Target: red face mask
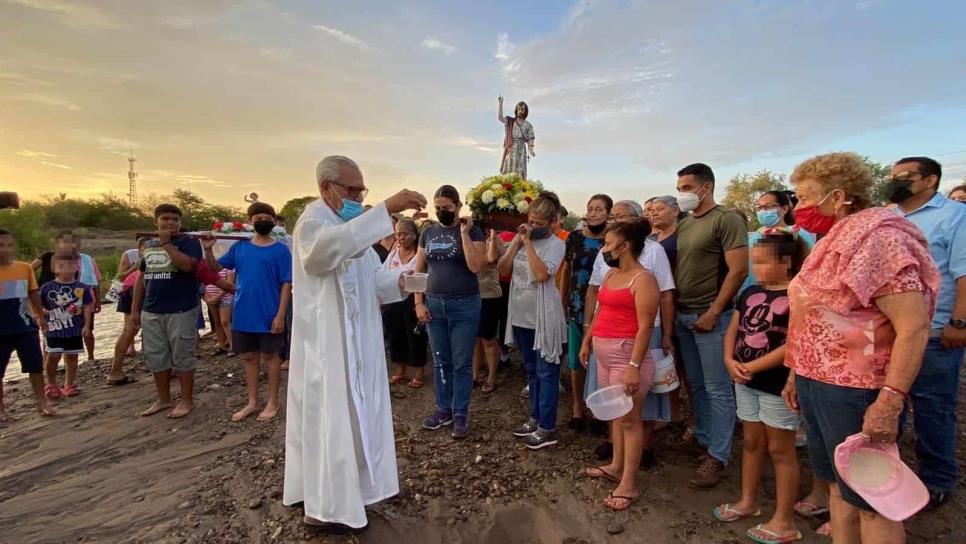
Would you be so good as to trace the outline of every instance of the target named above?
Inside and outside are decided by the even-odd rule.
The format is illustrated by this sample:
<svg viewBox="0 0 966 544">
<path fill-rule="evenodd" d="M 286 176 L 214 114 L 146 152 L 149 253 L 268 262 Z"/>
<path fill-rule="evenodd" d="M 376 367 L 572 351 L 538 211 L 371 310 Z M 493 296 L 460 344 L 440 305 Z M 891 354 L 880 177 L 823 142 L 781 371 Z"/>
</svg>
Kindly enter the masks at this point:
<svg viewBox="0 0 966 544">
<path fill-rule="evenodd" d="M 801 208 L 797 208 L 794 212 L 795 224 L 805 230 L 814 234 L 818 234 L 822 235 L 827 234 L 834 224 L 836 220 L 835 215 L 826 215 L 821 212 L 819 206 L 832 194 L 829 193 L 815 205 Z"/>
</svg>

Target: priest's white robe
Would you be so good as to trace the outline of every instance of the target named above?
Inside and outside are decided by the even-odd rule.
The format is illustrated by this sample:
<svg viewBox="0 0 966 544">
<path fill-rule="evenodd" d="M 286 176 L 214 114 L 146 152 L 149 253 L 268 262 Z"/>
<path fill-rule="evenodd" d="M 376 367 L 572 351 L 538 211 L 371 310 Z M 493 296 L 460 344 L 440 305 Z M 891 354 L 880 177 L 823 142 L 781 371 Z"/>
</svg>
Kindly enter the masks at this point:
<svg viewBox="0 0 966 544">
<path fill-rule="evenodd" d="M 365 506 L 399 494 L 398 477 L 380 306 L 403 299 L 398 283 L 400 271 L 380 271 L 380 260 L 371 246 L 394 231 L 384 203 L 346 223 L 320 199 L 308 204 L 294 229 L 293 268 L 293 322 L 287 400 L 283 504 L 290 505 L 303 501 L 306 516 L 359 529 L 367 524 Z"/>
</svg>

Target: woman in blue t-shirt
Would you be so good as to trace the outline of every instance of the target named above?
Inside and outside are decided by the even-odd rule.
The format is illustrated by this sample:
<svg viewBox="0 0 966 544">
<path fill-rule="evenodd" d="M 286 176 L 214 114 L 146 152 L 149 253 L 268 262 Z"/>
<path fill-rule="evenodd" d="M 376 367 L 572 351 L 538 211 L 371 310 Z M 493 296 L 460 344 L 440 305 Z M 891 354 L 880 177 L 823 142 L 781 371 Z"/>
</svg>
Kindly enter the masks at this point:
<svg viewBox="0 0 966 544">
<path fill-rule="evenodd" d="M 434 204 L 439 224 L 428 227 L 422 232 L 416 257 L 416 271 L 429 273 L 427 292 L 414 295 L 417 319 L 427 328 L 434 359 L 434 371 L 436 411 L 424 421 L 423 427 L 432 431 L 453 423 L 452 438 L 465 438 L 468 433 L 468 412 L 470 393 L 473 386 L 472 361 L 481 309 L 479 282 L 477 276 L 485 262 L 484 233 L 467 218 L 458 218 L 462 205 L 458 192 L 453 186 L 445 185 L 436 190 Z"/>
<path fill-rule="evenodd" d="M 797 204 L 797 199 L 792 191 L 773 190 L 764 193 L 757 199 L 755 207 L 757 220 L 761 226 L 758 230 L 749 233 L 749 248 L 753 247 L 764 235 L 772 233 L 789 232 L 803 240 L 809 250 L 813 247 L 816 241 L 815 235 L 802 229 L 795 224 L 794 209 Z M 749 273 L 739 293 L 757 283 L 751 264 L 749 262 Z"/>
</svg>

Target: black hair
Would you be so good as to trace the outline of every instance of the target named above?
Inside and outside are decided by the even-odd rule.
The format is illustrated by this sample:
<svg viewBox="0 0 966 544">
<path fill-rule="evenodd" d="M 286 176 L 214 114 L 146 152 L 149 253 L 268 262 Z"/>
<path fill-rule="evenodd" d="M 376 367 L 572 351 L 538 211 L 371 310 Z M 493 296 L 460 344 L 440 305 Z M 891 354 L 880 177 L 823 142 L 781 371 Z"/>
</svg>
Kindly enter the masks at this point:
<svg viewBox="0 0 966 544">
<path fill-rule="evenodd" d="M 615 234 L 630 244 L 632 253 L 635 258 L 639 257 L 646 243 L 647 238 L 651 233 L 651 226 L 648 220 L 640 218 L 635 219 L 619 223 L 614 223 L 607 228 L 606 232 Z"/>
<path fill-rule="evenodd" d="M 566 218 L 569 214 L 568 210 L 562 205 L 558 208 L 558 216 L 563 216 L 561 217 Z"/>
<path fill-rule="evenodd" d="M 459 206 L 461 204 L 460 197 L 459 193 L 457 189 L 451 185 L 443 185 L 437 189 L 434 198 L 446 198 L 452 201 L 455 205 Z"/>
<path fill-rule="evenodd" d="M 73 240 L 79 237 L 72 232 L 73 231 L 67 230 L 57 232 L 54 238 L 55 241 L 60 240 L 67 238 Z"/>
<path fill-rule="evenodd" d="M 950 189 L 948 193 L 949 197 L 950 196 L 954 193 L 959 191 L 966 192 L 966 184 L 961 184 Z"/>
<path fill-rule="evenodd" d="M 779 259 L 790 258 L 789 278 L 794 277 L 800 270 L 805 259 L 808 257 L 809 249 L 805 241 L 801 237 L 789 232 L 771 232 L 761 237 L 754 245 L 764 245 L 772 248 L 775 254 Z"/>
<path fill-rule="evenodd" d="M 529 108 L 526 102 L 520 101 L 522 102 L 517 103 L 517 104 L 514 109 L 514 115 L 516 115 L 516 110 L 522 105 L 524 108 L 524 113 L 521 118 L 526 120 L 529 114 Z"/>
<path fill-rule="evenodd" d="M 2 228 L 0 228 L 0 236 L 14 236 L 12 232 L 6 229 Z"/>
<path fill-rule="evenodd" d="M 609 195 L 603 194 L 595 194 L 588 199 L 588 204 L 595 200 L 599 200 L 603 202 L 608 213 L 610 213 L 612 209 L 614 204 L 613 200 Z"/>
<path fill-rule="evenodd" d="M 273 207 L 267 203 L 261 202 L 253 202 L 248 208 L 247 212 L 249 219 L 259 214 L 269 214 L 274 218 L 276 217 L 276 213 Z"/>
<path fill-rule="evenodd" d="M 168 213 L 172 213 L 177 215 L 181 218 L 183 216 L 182 211 L 176 205 L 172 204 L 165 203 L 157 206 L 154 211 L 154 218 L 157 219 L 159 218 L 161 214 Z"/>
<path fill-rule="evenodd" d="M 54 255 L 55 261 L 65 261 L 75 263 L 79 255 L 75 251 L 71 253 L 58 253 Z"/>
<path fill-rule="evenodd" d="M 712 168 L 703 163 L 693 163 L 681 169 L 677 174 L 679 178 L 688 175 L 692 175 L 698 180 L 705 183 L 715 183 L 715 178 Z"/>
<path fill-rule="evenodd" d="M 788 211 L 785 213 L 784 218 L 785 223 L 790 226 L 795 224 L 794 214 L 793 210 L 797 202 L 797 198 L 792 191 L 782 190 L 772 190 L 764 193 L 760 196 L 769 195 L 774 197 L 776 201 L 780 206 L 787 207 Z"/>
<path fill-rule="evenodd" d="M 938 182 L 941 181 L 942 173 L 942 166 L 936 161 L 928 157 L 905 157 L 894 163 L 897 165 L 912 163 L 917 163 L 919 172 L 923 177 L 927 177 L 933 175 L 937 176 L 937 191 L 938 189 Z"/>
</svg>

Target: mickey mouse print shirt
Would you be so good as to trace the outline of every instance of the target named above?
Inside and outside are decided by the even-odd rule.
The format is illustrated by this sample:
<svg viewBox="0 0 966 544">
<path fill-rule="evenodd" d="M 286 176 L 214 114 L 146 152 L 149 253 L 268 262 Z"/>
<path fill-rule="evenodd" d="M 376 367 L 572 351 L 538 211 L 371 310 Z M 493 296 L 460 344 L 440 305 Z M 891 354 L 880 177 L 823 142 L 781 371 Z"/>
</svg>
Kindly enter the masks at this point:
<svg viewBox="0 0 966 544">
<path fill-rule="evenodd" d="M 480 291 L 478 277 L 467 267 L 462 241 L 460 224 L 449 227 L 436 224 L 426 228 L 420 237 L 419 246 L 424 249 L 428 276 L 427 295 L 442 298 L 455 298 L 478 295 Z M 470 240 L 474 242 L 484 242 L 484 234 L 479 228 L 474 226 L 469 233 Z"/>
<path fill-rule="evenodd" d="M 789 320 L 789 301 L 787 289 L 777 290 L 767 290 L 756 284 L 743 291 L 739 297 L 736 309 L 739 313 L 739 322 L 733 356 L 735 360 L 741 363 L 750 363 L 785 344 Z M 776 395 L 780 395 L 788 377 L 789 369 L 783 365 L 755 374 L 746 386 L 757 390 Z"/>
<path fill-rule="evenodd" d="M 54 280 L 44 284 L 39 291 L 44 308 L 48 311 L 46 317 L 48 328 L 46 336 L 56 338 L 68 338 L 81 336 L 84 324 L 83 310 L 85 305 L 94 303 L 90 288 L 79 281 L 64 283 Z"/>
</svg>

